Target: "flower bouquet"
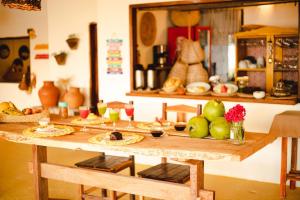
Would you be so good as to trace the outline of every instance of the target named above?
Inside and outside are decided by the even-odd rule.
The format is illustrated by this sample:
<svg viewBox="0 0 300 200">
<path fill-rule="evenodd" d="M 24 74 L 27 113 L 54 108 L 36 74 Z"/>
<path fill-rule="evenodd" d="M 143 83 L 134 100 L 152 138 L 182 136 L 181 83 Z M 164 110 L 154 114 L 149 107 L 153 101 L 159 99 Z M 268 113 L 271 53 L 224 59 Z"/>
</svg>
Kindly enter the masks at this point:
<svg viewBox="0 0 300 200">
<path fill-rule="evenodd" d="M 245 118 L 246 112 L 245 108 L 242 105 L 238 104 L 237 105 L 230 109 L 229 110 L 226 114 L 225 112 L 225 119 L 229 122 L 231 123 L 231 130 L 233 133 L 233 143 L 236 144 L 243 144 L 244 142 L 244 134 L 243 123 Z"/>
</svg>

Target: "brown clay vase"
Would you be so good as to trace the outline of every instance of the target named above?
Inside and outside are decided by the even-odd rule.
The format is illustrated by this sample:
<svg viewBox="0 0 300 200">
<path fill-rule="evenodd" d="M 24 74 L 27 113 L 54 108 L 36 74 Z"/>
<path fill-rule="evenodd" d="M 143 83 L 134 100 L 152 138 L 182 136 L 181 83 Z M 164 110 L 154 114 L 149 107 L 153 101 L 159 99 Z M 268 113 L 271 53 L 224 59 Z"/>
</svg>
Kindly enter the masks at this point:
<svg viewBox="0 0 300 200">
<path fill-rule="evenodd" d="M 81 95 L 79 88 L 77 87 L 70 87 L 70 88 L 64 96 L 64 102 L 65 100 L 68 104 L 70 109 L 71 107 L 72 109 L 77 108 L 82 105 L 84 101 L 84 97 L 82 93 Z"/>
<path fill-rule="evenodd" d="M 56 106 L 58 102 L 59 96 L 59 89 L 55 86 L 53 81 L 44 81 L 44 85 L 40 88 L 38 94 L 41 102 L 44 108 L 47 108 Z"/>
</svg>

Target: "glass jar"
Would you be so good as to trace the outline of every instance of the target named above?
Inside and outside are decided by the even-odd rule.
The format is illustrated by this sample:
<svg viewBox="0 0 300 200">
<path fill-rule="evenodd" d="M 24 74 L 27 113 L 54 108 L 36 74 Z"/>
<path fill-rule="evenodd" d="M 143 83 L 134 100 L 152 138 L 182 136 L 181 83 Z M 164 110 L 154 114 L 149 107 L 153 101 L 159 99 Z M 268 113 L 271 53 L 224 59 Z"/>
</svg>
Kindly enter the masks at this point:
<svg viewBox="0 0 300 200">
<path fill-rule="evenodd" d="M 68 116 L 68 103 L 66 102 L 59 102 L 58 107 L 59 105 L 59 113 L 60 117 L 65 118 L 69 117 Z"/>
<path fill-rule="evenodd" d="M 233 134 L 232 143 L 238 145 L 244 144 L 245 143 L 244 130 L 243 125 L 243 121 L 238 121 L 240 122 L 232 122 L 231 125 L 231 130 Z"/>
</svg>

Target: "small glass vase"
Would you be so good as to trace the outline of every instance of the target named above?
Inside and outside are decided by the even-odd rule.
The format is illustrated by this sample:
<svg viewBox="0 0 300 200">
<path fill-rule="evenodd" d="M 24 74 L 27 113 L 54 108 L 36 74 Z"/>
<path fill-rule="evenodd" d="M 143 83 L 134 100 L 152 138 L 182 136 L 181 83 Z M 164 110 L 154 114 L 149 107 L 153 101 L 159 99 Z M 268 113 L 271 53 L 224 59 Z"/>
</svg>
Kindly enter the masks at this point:
<svg viewBox="0 0 300 200">
<path fill-rule="evenodd" d="M 238 145 L 244 144 L 245 143 L 244 130 L 243 125 L 243 121 L 238 121 L 240 122 L 232 122 L 231 125 L 231 130 L 233 134 L 233 136 L 232 143 Z"/>
</svg>

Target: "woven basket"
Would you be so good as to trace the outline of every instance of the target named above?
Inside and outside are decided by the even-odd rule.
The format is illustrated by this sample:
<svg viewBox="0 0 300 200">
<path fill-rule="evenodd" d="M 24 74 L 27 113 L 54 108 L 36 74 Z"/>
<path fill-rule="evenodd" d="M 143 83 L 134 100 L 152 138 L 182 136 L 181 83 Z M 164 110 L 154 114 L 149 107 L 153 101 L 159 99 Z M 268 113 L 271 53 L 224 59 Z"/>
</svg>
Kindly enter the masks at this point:
<svg viewBox="0 0 300 200">
<path fill-rule="evenodd" d="M 0 114 L 0 122 L 14 123 L 17 122 L 38 122 L 41 118 L 48 117 L 49 117 L 49 112 L 47 111 L 43 111 L 43 112 L 35 114 L 27 115 L 16 116 L 12 115 Z"/>
<path fill-rule="evenodd" d="M 170 16 L 172 23 L 176 26 L 183 27 L 190 26 L 194 26 L 198 24 L 199 24 L 200 19 L 201 15 L 200 16 L 200 11 L 196 10 L 190 11 L 186 11 L 172 10 L 170 14 Z"/>
<path fill-rule="evenodd" d="M 206 71 L 201 63 L 197 63 L 199 64 L 189 65 L 187 75 L 187 85 L 194 82 L 208 82 L 208 72 Z"/>
<path fill-rule="evenodd" d="M 199 63 L 205 59 L 205 54 L 201 46 L 199 41 L 194 41 L 186 39 L 182 42 L 181 59 L 184 63 L 190 64 Z"/>
<path fill-rule="evenodd" d="M 186 77 L 187 73 L 188 65 L 178 60 L 177 60 L 173 67 L 172 68 L 168 76 L 168 78 L 178 78 L 180 79 L 182 84 L 185 85 L 186 81 Z"/>
</svg>

